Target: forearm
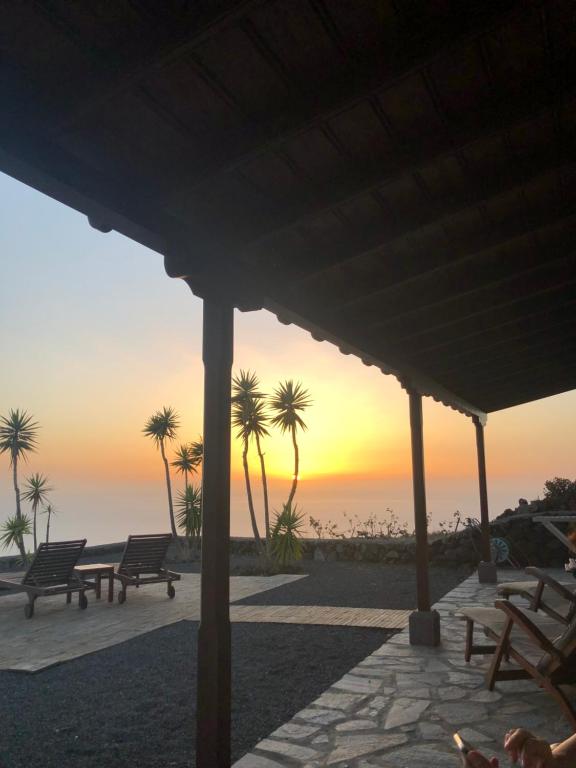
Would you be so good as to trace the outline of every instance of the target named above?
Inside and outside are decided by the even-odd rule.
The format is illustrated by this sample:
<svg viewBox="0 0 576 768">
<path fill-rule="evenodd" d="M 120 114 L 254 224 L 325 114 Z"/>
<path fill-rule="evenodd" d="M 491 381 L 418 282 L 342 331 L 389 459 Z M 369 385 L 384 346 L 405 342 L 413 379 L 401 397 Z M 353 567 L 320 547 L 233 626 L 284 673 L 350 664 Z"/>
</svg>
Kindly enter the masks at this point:
<svg viewBox="0 0 576 768">
<path fill-rule="evenodd" d="M 554 768 L 572 768 L 576 763 L 576 733 L 574 735 L 553 747 Z"/>
</svg>

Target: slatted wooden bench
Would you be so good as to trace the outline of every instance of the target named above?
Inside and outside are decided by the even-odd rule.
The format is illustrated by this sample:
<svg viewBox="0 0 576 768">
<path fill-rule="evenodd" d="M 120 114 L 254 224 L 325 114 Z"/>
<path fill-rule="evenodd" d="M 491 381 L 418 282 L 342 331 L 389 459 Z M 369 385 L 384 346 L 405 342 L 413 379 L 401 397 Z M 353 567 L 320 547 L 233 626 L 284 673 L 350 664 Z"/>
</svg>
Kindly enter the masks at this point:
<svg viewBox="0 0 576 768">
<path fill-rule="evenodd" d="M 115 578 L 122 584 L 118 597 L 118 601 L 124 604 L 128 586 L 140 587 L 142 585 L 154 583 L 167 583 L 167 593 L 170 599 L 175 598 L 175 589 L 172 582 L 181 580 L 180 574 L 167 570 L 164 565 L 168 548 L 172 540 L 172 534 L 129 535 Z"/>
<path fill-rule="evenodd" d="M 88 604 L 85 592 L 92 587 L 74 573 L 74 569 L 85 547 L 86 539 L 45 543 L 40 544 L 27 571 L 20 582 L 12 580 L 0 580 L 0 587 L 18 592 L 25 592 L 28 597 L 28 602 L 24 608 L 26 618 L 32 618 L 36 599 L 40 597 L 65 594 L 69 603 L 73 593 L 78 592 L 79 596 L 79 607 L 84 610 Z"/>
</svg>

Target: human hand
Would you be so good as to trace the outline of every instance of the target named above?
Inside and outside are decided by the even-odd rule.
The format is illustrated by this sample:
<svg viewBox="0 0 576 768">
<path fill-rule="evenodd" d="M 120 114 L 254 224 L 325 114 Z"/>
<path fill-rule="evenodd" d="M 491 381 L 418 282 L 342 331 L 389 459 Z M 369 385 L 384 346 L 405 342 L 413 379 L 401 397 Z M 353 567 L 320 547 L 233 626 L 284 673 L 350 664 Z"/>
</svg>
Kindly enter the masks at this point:
<svg viewBox="0 0 576 768">
<path fill-rule="evenodd" d="M 471 750 L 466 756 L 465 765 L 474 768 L 498 768 L 499 764 L 498 759 L 494 757 L 488 759 L 479 752 L 475 750 Z"/>
<path fill-rule="evenodd" d="M 548 768 L 553 765 L 553 755 L 550 744 L 536 737 L 528 731 L 523 729 L 514 729 L 506 734 L 504 742 L 504 748 L 509 754 L 512 761 L 516 762 L 521 758 L 523 768 Z"/>
</svg>

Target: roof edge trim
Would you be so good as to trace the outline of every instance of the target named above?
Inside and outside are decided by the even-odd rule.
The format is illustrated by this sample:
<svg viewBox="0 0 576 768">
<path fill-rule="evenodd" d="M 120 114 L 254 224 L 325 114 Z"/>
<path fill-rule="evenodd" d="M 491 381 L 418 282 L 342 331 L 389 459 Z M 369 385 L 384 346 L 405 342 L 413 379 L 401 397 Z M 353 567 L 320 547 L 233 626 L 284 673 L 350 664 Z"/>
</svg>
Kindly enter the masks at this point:
<svg viewBox="0 0 576 768">
<path fill-rule="evenodd" d="M 273 300 L 268 299 L 264 303 L 264 307 L 274 314 L 282 324 L 294 324 L 309 332 L 316 341 L 327 341 L 335 345 L 344 354 L 352 354 L 360 358 L 365 365 L 377 367 L 386 375 L 393 375 L 404 389 L 415 391 L 423 396 L 427 396 L 473 419 L 477 419 L 484 426 L 487 422 L 487 413 L 463 399 L 440 384 L 410 366 L 398 361 L 385 362 L 340 339 L 298 314 L 281 306 Z"/>
</svg>

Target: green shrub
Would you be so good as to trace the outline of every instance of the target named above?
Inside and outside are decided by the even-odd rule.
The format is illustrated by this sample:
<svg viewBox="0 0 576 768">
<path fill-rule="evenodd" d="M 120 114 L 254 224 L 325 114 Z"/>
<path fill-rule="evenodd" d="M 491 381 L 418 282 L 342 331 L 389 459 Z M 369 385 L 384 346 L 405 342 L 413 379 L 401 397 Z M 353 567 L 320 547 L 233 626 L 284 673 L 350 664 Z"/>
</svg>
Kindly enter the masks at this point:
<svg viewBox="0 0 576 768">
<path fill-rule="evenodd" d="M 304 514 L 298 511 L 297 506 L 288 503 L 283 505 L 283 509 L 280 513 L 276 513 L 271 535 L 272 549 L 272 556 L 279 564 L 283 566 L 289 563 L 300 560 L 302 556 L 301 531 L 304 524 Z"/>
</svg>

